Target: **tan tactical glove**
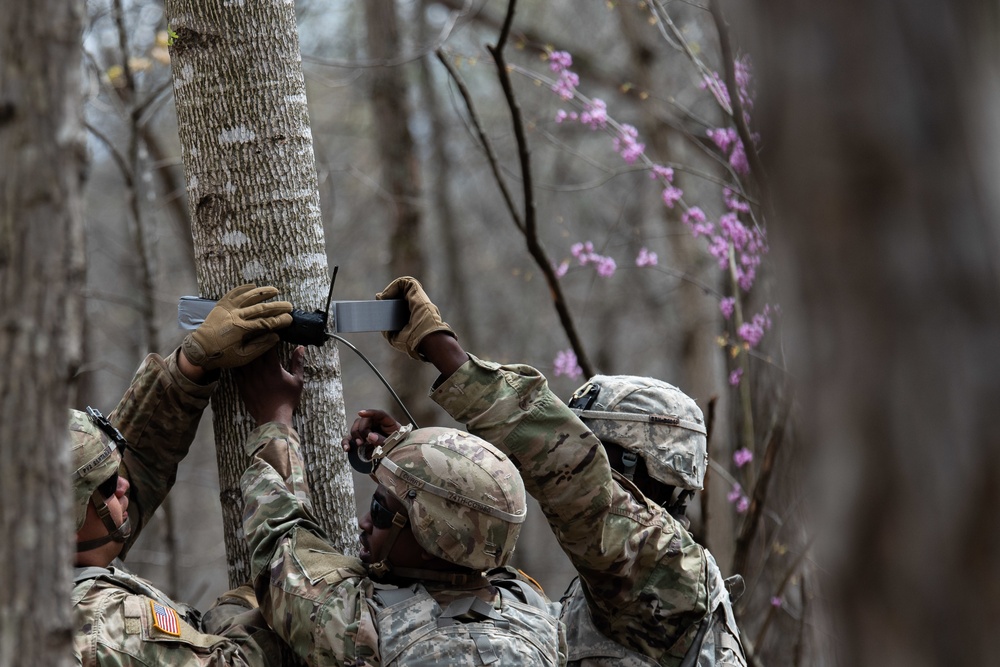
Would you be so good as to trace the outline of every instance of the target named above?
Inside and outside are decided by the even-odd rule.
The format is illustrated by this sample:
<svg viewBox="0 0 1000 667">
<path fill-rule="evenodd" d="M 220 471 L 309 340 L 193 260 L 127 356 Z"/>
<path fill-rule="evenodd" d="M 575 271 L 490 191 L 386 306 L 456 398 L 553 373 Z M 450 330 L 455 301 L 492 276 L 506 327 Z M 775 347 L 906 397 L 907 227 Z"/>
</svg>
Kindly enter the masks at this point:
<svg viewBox="0 0 1000 667">
<path fill-rule="evenodd" d="M 186 336 L 182 344 L 182 351 L 192 363 L 207 370 L 238 367 L 254 359 L 275 345 L 280 337 L 273 331 L 290 326 L 292 305 L 288 301 L 263 302 L 277 295 L 277 289 L 269 286 L 259 287 L 253 284 L 246 284 L 232 290 L 216 303 L 204 322 L 194 331 Z"/>
<path fill-rule="evenodd" d="M 401 277 L 396 279 L 381 292 L 376 295 L 377 300 L 406 298 L 410 312 L 408 324 L 400 331 L 387 331 L 382 334 L 395 349 L 406 353 L 414 359 L 423 359 L 417 350 L 421 342 L 428 334 L 443 331 L 456 338 L 458 338 L 449 325 L 442 320 L 439 309 L 432 303 L 417 279 L 410 277 Z"/>
</svg>

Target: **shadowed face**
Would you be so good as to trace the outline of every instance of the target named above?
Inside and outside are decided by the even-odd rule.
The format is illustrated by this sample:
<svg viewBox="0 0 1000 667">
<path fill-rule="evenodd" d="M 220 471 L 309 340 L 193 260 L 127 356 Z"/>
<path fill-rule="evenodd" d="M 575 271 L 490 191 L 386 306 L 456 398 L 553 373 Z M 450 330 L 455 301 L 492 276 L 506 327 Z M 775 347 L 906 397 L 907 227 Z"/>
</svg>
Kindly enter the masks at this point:
<svg viewBox="0 0 1000 667">
<path fill-rule="evenodd" d="M 425 567 L 425 560 L 429 555 L 417 542 L 408 523 L 401 529 L 394 543 L 389 546 L 389 541 L 392 531 L 394 518 L 398 513 L 405 520 L 407 516 L 406 508 L 380 484 L 373 494 L 370 509 L 359 520 L 361 550 L 359 556 L 363 562 L 370 564 L 378 562 L 388 557 L 394 566 L 403 567 Z M 389 553 L 383 553 L 388 547 Z"/>
<path fill-rule="evenodd" d="M 115 525 L 120 527 L 128 515 L 127 510 L 129 503 L 128 492 L 130 485 L 128 480 L 116 474 L 98 488 L 105 497 L 105 501 Z M 79 552 L 76 557 L 76 565 L 105 567 L 121 553 L 124 543 L 111 541 L 84 552 Z M 109 531 L 100 518 L 92 502 L 87 505 L 87 514 L 83 525 L 77 533 L 77 543 L 109 535 Z"/>
</svg>

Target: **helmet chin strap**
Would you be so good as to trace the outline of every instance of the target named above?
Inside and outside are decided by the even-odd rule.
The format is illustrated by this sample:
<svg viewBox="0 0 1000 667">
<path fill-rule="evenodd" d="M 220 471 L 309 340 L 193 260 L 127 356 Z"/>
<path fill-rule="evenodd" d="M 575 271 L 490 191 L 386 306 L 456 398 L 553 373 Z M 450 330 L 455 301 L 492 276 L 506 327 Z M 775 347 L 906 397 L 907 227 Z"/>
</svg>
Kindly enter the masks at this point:
<svg viewBox="0 0 1000 667">
<path fill-rule="evenodd" d="M 408 517 L 398 512 L 393 517 L 391 532 L 381 547 L 381 559 L 368 566 L 370 575 L 377 579 L 383 579 L 390 575 L 406 579 L 440 581 L 455 585 L 466 585 L 480 581 L 485 581 L 482 573 L 452 572 L 414 568 L 407 568 L 394 566 L 389 559 L 389 555 L 400 534 L 408 522 Z"/>
<path fill-rule="evenodd" d="M 369 566 L 369 572 L 376 578 L 383 578 L 393 570 L 393 566 L 389 560 L 389 555 L 402 530 L 408 522 L 408 517 L 398 512 L 393 516 L 391 532 L 383 544 L 380 555 L 381 559 Z"/>
<path fill-rule="evenodd" d="M 98 490 L 95 490 L 91 497 L 91 501 L 100 519 L 108 531 L 107 535 L 97 538 L 77 543 L 76 553 L 81 553 L 104 545 L 112 541 L 123 543 L 131 536 L 131 526 L 127 516 L 120 526 L 116 526 L 113 518 L 105 500 Z"/>
</svg>

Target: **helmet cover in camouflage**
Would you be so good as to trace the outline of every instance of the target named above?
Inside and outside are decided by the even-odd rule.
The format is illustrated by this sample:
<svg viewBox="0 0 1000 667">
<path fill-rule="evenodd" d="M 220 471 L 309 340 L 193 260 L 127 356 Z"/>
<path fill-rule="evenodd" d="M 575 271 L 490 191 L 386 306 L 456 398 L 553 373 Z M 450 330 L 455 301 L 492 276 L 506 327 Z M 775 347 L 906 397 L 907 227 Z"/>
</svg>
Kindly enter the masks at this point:
<svg viewBox="0 0 1000 667">
<path fill-rule="evenodd" d="M 82 528 L 86 518 L 88 504 L 96 488 L 118 471 L 121 461 L 121 457 L 115 444 L 101 429 L 96 426 L 85 412 L 70 409 L 69 428 L 71 440 L 73 502 L 77 531 Z"/>
<path fill-rule="evenodd" d="M 411 529 L 417 541 L 428 553 L 460 566 L 481 570 L 503 565 L 509 560 L 526 514 L 526 497 L 523 482 L 511 460 L 489 443 L 471 434 L 450 428 L 433 427 L 414 430 L 404 429 L 388 438 L 381 449 L 376 451 L 374 477 L 406 507 Z"/>
<path fill-rule="evenodd" d="M 698 490 L 702 488 L 708 460 L 706 430 L 702 412 L 694 400 L 672 385 L 652 378 L 633 376 L 612 376 L 596 375 L 574 393 L 570 406 L 601 441 L 615 444 L 641 457 L 650 476 L 661 483 L 685 489 Z"/>
</svg>

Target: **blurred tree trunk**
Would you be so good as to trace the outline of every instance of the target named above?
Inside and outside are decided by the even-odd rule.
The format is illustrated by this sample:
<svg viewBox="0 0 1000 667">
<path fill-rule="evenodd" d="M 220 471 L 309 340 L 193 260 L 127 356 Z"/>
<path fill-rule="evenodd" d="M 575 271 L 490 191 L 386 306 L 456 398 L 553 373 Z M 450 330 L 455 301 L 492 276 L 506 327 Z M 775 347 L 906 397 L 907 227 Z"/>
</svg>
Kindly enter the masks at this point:
<svg viewBox="0 0 1000 667">
<path fill-rule="evenodd" d="M 435 290 L 425 265 L 422 249 L 421 230 L 423 218 L 419 161 L 410 129 L 411 109 L 408 93 L 408 81 L 401 66 L 393 66 L 391 61 L 401 53 L 401 40 L 395 0 L 367 0 L 364 5 L 369 59 L 383 64 L 369 71 L 371 105 L 373 116 L 373 132 L 379 155 L 382 187 L 388 200 L 389 219 L 390 267 L 391 277 L 410 275 L 421 280 L 432 296 Z M 414 368 L 412 360 L 393 354 L 391 361 L 393 383 L 401 399 L 419 424 L 427 425 L 434 422 L 439 411 L 426 399 L 426 384 L 413 379 Z"/>
<path fill-rule="evenodd" d="M 430 122 L 430 141 L 432 173 L 429 188 L 429 195 L 439 220 L 441 251 L 435 259 L 444 265 L 445 286 L 440 292 L 442 296 L 441 301 L 448 304 L 447 320 L 462 336 L 463 344 L 467 349 L 478 350 L 478 333 L 468 292 L 465 264 L 467 258 L 461 239 L 461 226 L 456 216 L 450 184 L 454 176 L 454 162 L 447 145 L 448 123 L 435 85 L 433 64 L 434 60 L 429 54 L 420 59 L 420 87 L 422 104 Z M 421 45 L 429 44 L 434 37 L 427 22 L 427 13 L 434 0 L 422 0 L 419 13 L 418 40 Z"/>
<path fill-rule="evenodd" d="M 0 578 L 0 665 L 72 665 L 72 623 L 69 603 L 72 523 L 68 500 L 69 478 L 67 412 L 71 386 L 81 350 L 83 265 L 81 199 L 85 161 L 80 73 L 83 2 L 60 0 L 41 0 L 7 6 L 0 17 L 0 150 L 6 165 L 0 172 L 0 364 L 0 478 L 3 574 Z"/>
<path fill-rule="evenodd" d="M 205 297 L 219 298 L 232 287 L 247 282 L 277 285 L 281 297 L 306 311 L 324 307 L 329 279 L 294 7 L 292 3 L 219 3 L 208 0 L 169 0 L 164 4 L 174 39 L 170 48 L 174 90 L 188 191 L 199 286 Z M 302 437 L 314 509 L 338 549 L 352 553 L 356 548 L 356 519 L 352 479 L 338 443 L 346 429 L 338 350 L 330 345 L 307 353 L 306 387 L 295 423 Z M 230 582 L 233 586 L 248 580 L 249 554 L 242 536 L 239 480 L 248 462 L 242 448 L 251 427 L 228 373 L 212 401 Z"/>
<path fill-rule="evenodd" d="M 760 0 L 751 4 L 765 92 L 759 105 L 778 210 L 772 221 L 772 240 L 784 263 L 782 304 L 793 325 L 789 350 L 802 401 L 803 442 L 815 442 L 817 470 L 823 471 L 821 565 L 829 567 L 829 586 L 841 624 L 836 641 L 847 655 L 842 664 L 896 666 L 993 664 L 996 660 L 996 628 L 1000 623 L 1000 437 L 993 417 L 1000 391 L 1000 237 L 998 89 L 997 3 L 955 4 L 944 1 L 856 0 L 831 4 L 801 0 Z"/>
</svg>

